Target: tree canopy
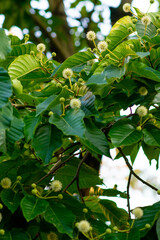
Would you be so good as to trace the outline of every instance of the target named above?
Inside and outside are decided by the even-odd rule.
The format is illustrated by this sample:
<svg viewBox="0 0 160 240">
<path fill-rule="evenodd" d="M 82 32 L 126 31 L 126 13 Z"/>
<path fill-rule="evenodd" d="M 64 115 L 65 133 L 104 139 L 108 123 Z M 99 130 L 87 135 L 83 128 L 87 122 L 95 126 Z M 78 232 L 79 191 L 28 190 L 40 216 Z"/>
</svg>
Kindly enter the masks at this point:
<svg viewBox="0 0 160 240">
<path fill-rule="evenodd" d="M 28 33 L 21 41 L 17 36 L 6 34 L 4 29 L 0 29 L 0 183 L 0 239 L 5 240 L 14 239 L 34 240 L 71 239 L 78 240 L 86 239 L 119 240 L 160 239 L 159 221 L 160 207 L 160 202 L 145 207 L 130 209 L 130 183 L 132 176 L 160 195 L 159 187 L 141 178 L 134 170 L 133 165 L 140 147 L 150 162 L 155 159 L 159 169 L 160 139 L 160 99 L 160 12 L 143 13 L 135 7 L 136 14 L 133 14 L 133 9 L 129 3 L 122 6 L 126 15 L 117 21 L 104 41 L 98 41 L 96 32 L 92 29 L 87 32 L 85 38 L 95 47 L 82 49 L 61 62 L 55 61 L 56 53 L 52 51 L 52 56 L 49 60 L 46 56 L 46 45 L 42 43 L 36 44 L 30 41 Z M 113 160 L 109 150 L 116 149 L 117 153 L 115 159 L 123 158 L 130 172 L 125 193 L 116 188 L 105 188 L 99 174 L 99 166 L 103 155 Z M 125 198 L 129 210 L 118 208 L 115 201 L 111 201 L 110 197 Z M 122 110 L 130 109 L 130 114 L 123 115 Z M 18 4 L 27 4 L 26 0 Z M 151 4 L 155 1 L 151 0 Z"/>
</svg>

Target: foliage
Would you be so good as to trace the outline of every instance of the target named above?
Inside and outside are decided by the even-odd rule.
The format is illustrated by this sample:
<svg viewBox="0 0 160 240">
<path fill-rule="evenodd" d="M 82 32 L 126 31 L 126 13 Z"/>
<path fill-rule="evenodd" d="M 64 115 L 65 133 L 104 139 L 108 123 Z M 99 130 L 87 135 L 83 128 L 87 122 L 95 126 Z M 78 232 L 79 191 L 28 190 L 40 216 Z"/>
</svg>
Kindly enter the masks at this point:
<svg viewBox="0 0 160 240">
<path fill-rule="evenodd" d="M 136 8 L 137 16 L 125 16 L 114 25 L 106 40 L 107 46 L 105 51 L 100 52 L 97 47 L 97 41 L 93 42 L 95 46 L 94 50 L 81 51 L 68 58 L 61 64 L 53 59 L 48 59 L 42 51 L 37 51 L 36 45 L 25 40 L 20 40 L 15 36 L 6 36 L 4 29 L 0 30 L 1 41 L 0 54 L 0 158 L 0 239 L 5 240 L 12 239 L 18 240 L 41 239 L 45 240 L 56 239 L 102 239 L 106 240 L 137 239 L 148 239 L 152 236 L 160 238 L 159 226 L 160 202 L 144 208 L 140 212 L 136 219 L 132 219 L 129 201 L 129 187 L 126 192 L 121 192 L 116 189 L 105 189 L 98 187 L 104 183 L 99 176 L 99 170 L 87 161 L 91 159 L 100 163 L 102 154 L 111 158 L 110 149 L 117 148 L 118 152 L 116 158 L 123 157 L 130 170 L 130 176 L 134 176 L 148 186 L 159 193 L 158 189 L 142 179 L 133 171 L 132 165 L 140 148 L 142 148 L 149 161 L 156 159 L 158 168 L 158 161 L 160 150 L 160 110 L 159 105 L 160 87 L 160 38 L 159 23 L 160 13 L 151 13 L 145 14 L 151 18 L 151 23 L 147 26 L 141 22 L 142 15 Z M 128 212 L 123 209 L 118 208 L 115 202 L 110 200 L 110 196 L 126 198 L 128 202 Z M 69 78 L 64 78 L 64 71 L 67 67 L 71 69 Z M 122 110 L 130 109 L 130 114 L 122 115 Z M 134 112 L 135 105 L 142 107 Z"/>
</svg>

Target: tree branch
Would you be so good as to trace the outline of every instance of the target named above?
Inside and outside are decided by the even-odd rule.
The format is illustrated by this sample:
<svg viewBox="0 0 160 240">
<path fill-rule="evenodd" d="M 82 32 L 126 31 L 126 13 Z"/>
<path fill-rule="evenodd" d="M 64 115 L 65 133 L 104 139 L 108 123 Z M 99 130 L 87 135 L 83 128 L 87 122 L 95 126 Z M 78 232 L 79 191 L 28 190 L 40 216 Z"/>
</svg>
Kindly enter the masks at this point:
<svg viewBox="0 0 160 240">
<path fill-rule="evenodd" d="M 40 179 L 36 182 L 34 183 L 37 184 L 46 178 L 50 175 L 54 173 L 60 168 L 73 157 L 81 153 L 79 152 L 74 154 L 73 154 L 69 157 L 63 162 L 62 163 L 61 159 L 58 160 L 47 174 Z M 82 152 L 86 151 L 87 150 L 83 150 Z"/>
<path fill-rule="evenodd" d="M 127 166 L 128 166 L 129 169 L 132 175 L 134 176 L 140 181 L 144 184 L 151 188 L 152 189 L 156 191 L 158 191 L 158 189 L 152 185 L 145 181 L 141 178 L 134 172 L 132 167 L 129 162 L 127 157 L 125 155 L 120 147 L 116 148 L 118 149 L 125 161 Z"/>
<path fill-rule="evenodd" d="M 132 175 L 131 170 L 128 178 L 127 189 L 127 205 L 128 209 L 129 219 L 131 219 L 131 214 L 130 211 L 131 213 L 130 208 L 130 196 L 129 191 L 131 179 Z"/>
<path fill-rule="evenodd" d="M 76 179 L 77 183 L 77 188 L 79 193 L 82 200 L 83 202 L 83 198 L 80 190 L 79 183 L 79 175 L 80 169 L 82 165 L 85 161 L 87 158 L 89 154 L 88 150 L 80 162 L 77 169 L 76 173 L 74 177 L 71 181 L 65 188 L 63 191 L 64 192 L 73 184 Z"/>
</svg>

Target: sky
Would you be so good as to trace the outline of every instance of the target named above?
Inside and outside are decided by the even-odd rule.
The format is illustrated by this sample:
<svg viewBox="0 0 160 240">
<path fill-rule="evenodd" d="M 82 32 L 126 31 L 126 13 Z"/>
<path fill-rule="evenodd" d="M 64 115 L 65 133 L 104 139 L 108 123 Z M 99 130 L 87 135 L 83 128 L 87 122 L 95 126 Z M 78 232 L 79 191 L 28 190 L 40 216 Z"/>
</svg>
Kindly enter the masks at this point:
<svg viewBox="0 0 160 240">
<path fill-rule="evenodd" d="M 125 191 L 126 189 L 129 172 L 128 168 L 127 168 L 123 159 L 116 160 L 114 161 L 106 157 L 103 157 L 102 166 L 100 172 L 100 176 L 104 179 L 104 183 L 105 183 L 107 187 L 112 188 L 116 183 L 118 186 L 118 190 Z M 132 182 L 132 187 L 130 191 L 131 197 L 131 201 L 130 199 L 132 209 L 138 206 L 142 206 L 149 205 L 155 202 L 160 200 L 160 196 L 159 196 L 154 192 L 147 187 L 144 187 L 144 185 L 134 179 Z M 160 176 L 159 171 L 156 170 L 156 163 L 154 159 L 150 167 L 149 162 L 144 155 L 142 149 L 141 149 L 135 161 L 134 165 L 134 169 L 140 176 L 154 185 L 158 188 L 160 188 Z M 119 5 L 120 0 L 101 0 L 104 4 L 104 8 L 98 7 L 98 8 L 102 13 L 105 18 L 104 24 L 101 24 L 101 30 L 102 34 L 106 35 L 110 31 L 109 12 L 107 5 L 115 7 Z M 65 4 L 66 11 L 68 15 L 68 20 L 71 25 L 77 24 L 73 21 L 72 17 L 76 16 L 79 14 L 78 10 L 81 6 L 78 7 L 77 10 L 69 9 L 71 1 L 72 3 L 75 0 L 64 0 Z M 149 0 L 134 0 L 132 4 L 135 7 L 139 8 L 141 11 L 146 12 L 149 6 Z M 34 0 L 32 3 L 32 7 L 38 7 L 41 11 L 42 16 L 45 10 L 48 6 L 47 0 L 39 0 L 39 2 Z M 119 208 L 120 207 L 127 208 L 125 199 L 116 199 Z M 158 3 L 156 2 L 151 6 L 150 11 L 153 12 L 157 11 L 158 7 Z M 21 38 L 23 37 L 22 33 L 17 27 L 12 30 Z M 4 19 L 3 15 L 0 15 L 0 26 L 1 28 L 3 23 Z M 91 10 L 93 6 L 88 1 L 87 8 Z M 115 153 L 113 149 L 112 154 L 114 158 Z M 94 17 L 95 21 L 97 17 L 95 13 Z M 115 198 L 109 198 L 114 200 Z"/>
</svg>

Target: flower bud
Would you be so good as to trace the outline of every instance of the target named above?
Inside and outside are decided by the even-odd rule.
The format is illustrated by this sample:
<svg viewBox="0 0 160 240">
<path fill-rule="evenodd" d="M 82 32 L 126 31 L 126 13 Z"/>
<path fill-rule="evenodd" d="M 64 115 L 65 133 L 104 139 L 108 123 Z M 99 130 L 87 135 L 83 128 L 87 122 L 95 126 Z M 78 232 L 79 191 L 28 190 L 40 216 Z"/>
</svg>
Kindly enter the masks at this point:
<svg viewBox="0 0 160 240">
<path fill-rule="evenodd" d="M 111 234 L 112 232 L 110 228 L 107 228 L 106 231 L 107 234 Z"/>
<path fill-rule="evenodd" d="M 135 129 L 138 131 L 141 131 L 142 130 L 141 126 L 139 126 Z"/>
<path fill-rule="evenodd" d="M 0 229 L 0 235 L 4 235 L 5 233 L 4 229 Z"/>
<path fill-rule="evenodd" d="M 38 191 L 35 187 L 34 189 L 31 190 L 33 191 L 31 191 L 33 195 L 35 195 L 39 192 Z"/>
<path fill-rule="evenodd" d="M 36 188 L 37 185 L 34 183 L 32 183 L 31 186 L 32 188 Z"/>
<path fill-rule="evenodd" d="M 21 176 L 17 176 L 17 181 L 21 181 L 22 179 L 22 177 Z"/>
<path fill-rule="evenodd" d="M 65 98 L 63 97 L 62 97 L 58 100 L 62 103 L 66 102 L 65 101 Z"/>
<path fill-rule="evenodd" d="M 88 209 L 87 208 L 83 208 L 83 213 L 88 213 Z"/>
<path fill-rule="evenodd" d="M 146 229 L 150 229 L 151 227 L 151 225 L 150 224 L 146 224 L 145 227 Z"/>
<path fill-rule="evenodd" d="M 52 57 L 56 57 L 56 53 L 54 52 L 52 52 Z"/>
<path fill-rule="evenodd" d="M 62 200 L 63 199 L 63 195 L 62 194 L 58 194 L 58 197 L 57 195 L 58 199 Z"/>
<path fill-rule="evenodd" d="M 3 206 L 0 202 L 0 209 L 4 208 L 3 207 Z"/>
</svg>

